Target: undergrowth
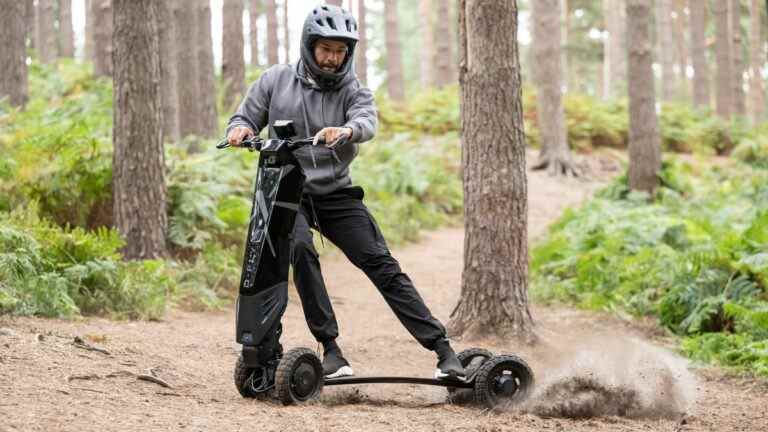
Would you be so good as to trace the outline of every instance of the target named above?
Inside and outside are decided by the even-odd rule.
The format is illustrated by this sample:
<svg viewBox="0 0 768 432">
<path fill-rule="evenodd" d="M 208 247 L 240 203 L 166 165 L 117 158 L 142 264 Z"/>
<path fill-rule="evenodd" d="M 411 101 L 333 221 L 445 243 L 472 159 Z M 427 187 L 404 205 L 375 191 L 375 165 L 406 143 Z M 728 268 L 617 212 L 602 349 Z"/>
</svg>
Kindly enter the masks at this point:
<svg viewBox="0 0 768 432">
<path fill-rule="evenodd" d="M 532 294 L 538 301 L 571 303 L 587 309 L 627 311 L 636 316 L 655 316 L 663 326 L 683 337 L 682 347 L 685 353 L 696 359 L 716 362 L 740 370 L 768 376 L 768 202 L 768 173 L 751 170 L 743 165 L 723 169 L 693 165 L 673 160 L 664 164 L 662 175 L 665 185 L 652 200 L 645 194 L 629 192 L 624 176 L 579 209 L 569 210 L 552 226 L 547 238 L 532 250 Z"/>
</svg>

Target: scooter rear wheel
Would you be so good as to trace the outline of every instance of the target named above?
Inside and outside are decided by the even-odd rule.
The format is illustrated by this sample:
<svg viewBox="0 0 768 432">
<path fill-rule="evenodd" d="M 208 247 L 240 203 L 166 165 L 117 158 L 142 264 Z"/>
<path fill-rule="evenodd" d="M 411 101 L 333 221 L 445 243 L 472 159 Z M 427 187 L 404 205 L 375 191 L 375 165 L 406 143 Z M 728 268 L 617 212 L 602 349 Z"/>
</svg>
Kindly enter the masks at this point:
<svg viewBox="0 0 768 432">
<path fill-rule="evenodd" d="M 281 359 L 275 374 L 275 387 L 278 399 L 284 404 L 288 405 L 305 402 L 319 397 L 324 383 L 323 371 L 321 361 L 313 351 L 307 348 L 295 348 L 288 351 Z"/>
<path fill-rule="evenodd" d="M 524 360 L 514 355 L 500 355 L 492 358 L 484 363 L 477 372 L 474 387 L 475 400 L 489 408 L 506 407 L 514 406 L 525 400 L 532 390 L 534 382 L 533 372 Z"/>
<path fill-rule="evenodd" d="M 461 364 L 465 369 L 467 376 L 471 376 L 477 369 L 489 359 L 493 357 L 493 353 L 487 349 L 479 348 L 470 348 L 461 351 L 457 354 L 457 358 Z M 459 402 L 463 400 L 465 395 L 459 395 L 459 393 L 466 393 L 468 389 L 461 389 L 453 387 L 446 387 L 451 401 Z M 471 399 L 471 392 L 469 396 Z"/>
</svg>

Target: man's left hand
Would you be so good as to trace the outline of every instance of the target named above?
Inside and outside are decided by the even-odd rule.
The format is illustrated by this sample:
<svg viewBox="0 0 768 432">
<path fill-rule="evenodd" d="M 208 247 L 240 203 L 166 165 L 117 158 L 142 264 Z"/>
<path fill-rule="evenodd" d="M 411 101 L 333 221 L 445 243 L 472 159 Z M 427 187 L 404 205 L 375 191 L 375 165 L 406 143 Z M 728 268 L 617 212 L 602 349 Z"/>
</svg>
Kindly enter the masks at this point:
<svg viewBox="0 0 768 432">
<path fill-rule="evenodd" d="M 315 136 L 313 141 L 313 145 L 317 145 L 318 141 L 322 138 L 324 138 L 326 145 L 326 147 L 333 148 L 341 138 L 346 137 L 347 139 L 352 137 L 352 129 L 348 127 L 326 127 L 319 131 Z"/>
</svg>

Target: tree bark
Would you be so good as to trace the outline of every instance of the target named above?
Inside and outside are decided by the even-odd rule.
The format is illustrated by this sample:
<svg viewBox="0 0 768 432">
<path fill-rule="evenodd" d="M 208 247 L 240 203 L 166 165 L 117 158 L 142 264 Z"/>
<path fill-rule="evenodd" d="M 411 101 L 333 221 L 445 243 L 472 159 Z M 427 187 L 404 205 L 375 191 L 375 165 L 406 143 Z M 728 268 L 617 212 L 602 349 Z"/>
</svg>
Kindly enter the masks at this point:
<svg viewBox="0 0 768 432">
<path fill-rule="evenodd" d="M 674 5 L 675 17 L 673 21 L 673 31 L 679 68 L 677 81 L 678 85 L 678 98 L 681 100 L 687 100 L 689 92 L 689 84 L 687 75 L 688 61 L 688 52 L 685 39 L 685 34 L 686 22 L 685 11 L 688 7 L 688 0 L 675 0 Z"/>
<path fill-rule="evenodd" d="M 658 172 L 660 168 L 660 140 L 658 122 L 655 109 L 654 78 L 652 68 L 653 61 L 649 31 L 651 0 L 627 0 L 627 23 L 629 47 L 628 63 L 630 128 L 629 133 L 629 185 L 632 190 L 653 193 L 658 185 Z"/>
<path fill-rule="evenodd" d="M 93 0 L 85 0 L 85 28 L 83 56 L 84 61 L 93 61 L 94 48 L 93 33 L 93 20 L 94 22 L 92 3 L 93 5 Z"/>
<path fill-rule="evenodd" d="M 459 0 L 461 114 L 465 223 L 464 257 L 461 296 L 451 316 L 449 327 L 451 335 L 469 337 L 493 335 L 518 337 L 526 341 L 534 341 L 533 322 L 528 306 L 527 189 L 521 91 L 522 87 L 517 39 L 517 2 L 506 0 Z"/>
<path fill-rule="evenodd" d="M 187 4 L 183 8 L 180 2 L 178 7 L 173 9 L 174 17 L 174 24 L 177 46 L 177 85 L 179 132 L 181 137 L 198 134 L 201 122 L 200 105 L 200 82 L 198 76 L 199 64 L 198 60 L 197 39 L 198 29 L 189 23 L 196 23 L 197 7 Z"/>
<path fill-rule="evenodd" d="M 276 0 L 266 0 L 267 32 L 267 49 L 268 65 L 279 64 L 279 53 L 278 30 L 277 9 Z"/>
<path fill-rule="evenodd" d="M 452 43 L 454 36 L 450 25 L 451 21 L 450 14 L 450 2 L 446 1 L 438 0 L 437 5 L 436 33 L 438 36 L 436 39 L 435 85 L 439 88 L 455 83 L 454 70 L 453 66 L 454 58 Z"/>
<path fill-rule="evenodd" d="M 250 43 L 251 60 L 250 63 L 252 67 L 260 67 L 259 55 L 260 51 L 259 46 L 258 28 L 257 27 L 258 19 L 262 12 L 262 0 L 250 0 L 249 5 L 250 35 L 249 33 Z"/>
<path fill-rule="evenodd" d="M 282 23 L 283 33 L 283 44 L 285 64 L 289 64 L 291 62 L 290 55 L 290 33 L 288 15 L 288 0 L 283 0 L 283 19 Z"/>
<path fill-rule="evenodd" d="M 420 33 L 423 37 L 421 50 L 420 65 L 420 69 L 421 85 L 425 88 L 433 87 L 435 80 L 435 72 L 434 72 L 436 60 L 435 43 L 434 21 L 432 0 L 420 0 L 419 5 Z"/>
<path fill-rule="evenodd" d="M 218 135 L 218 117 L 216 105 L 215 73 L 214 69 L 213 46 L 211 31 L 211 13 L 209 0 L 198 0 L 198 13 L 197 17 L 198 27 L 196 31 L 198 38 L 198 76 L 200 89 L 199 98 L 201 120 L 199 124 L 199 135 L 210 138 Z M 191 148 L 190 151 L 197 151 L 197 148 Z"/>
<path fill-rule="evenodd" d="M 729 10 L 731 21 L 732 51 L 733 71 L 732 69 L 733 79 L 733 114 L 743 117 L 746 116 L 746 98 L 743 85 L 744 85 L 744 57 L 742 37 L 741 18 L 741 0 L 731 0 Z"/>
<path fill-rule="evenodd" d="M 708 50 L 706 40 L 707 14 L 707 1 L 694 1 L 689 3 L 690 13 L 690 30 L 691 58 L 694 71 L 693 84 L 694 105 L 701 108 L 709 108 L 711 99 L 710 92 L 710 75 L 707 54 Z"/>
<path fill-rule="evenodd" d="M 560 13 L 560 0 L 536 0 L 532 5 L 533 27 L 533 45 L 534 73 L 537 90 L 537 117 L 542 144 L 539 160 L 533 169 L 548 169 L 550 175 L 578 175 L 578 171 L 574 163 L 568 146 L 562 99 L 561 54 Z"/>
<path fill-rule="evenodd" d="M 36 24 L 36 9 L 35 0 L 25 0 L 25 9 L 26 33 L 29 40 L 29 49 L 36 49 L 36 35 L 37 31 Z"/>
<path fill-rule="evenodd" d="M 0 38 L 3 42 L 0 46 L 0 100 L 7 99 L 11 106 L 23 107 L 27 101 L 28 84 L 26 58 L 27 12 L 27 3 L 16 0 L 0 0 Z"/>
<path fill-rule="evenodd" d="M 676 87 L 676 78 L 674 72 L 674 46 L 672 30 L 672 0 L 656 0 L 657 12 L 657 27 L 659 56 L 659 60 L 661 64 L 661 98 L 665 103 L 673 100 Z"/>
<path fill-rule="evenodd" d="M 608 31 L 608 37 L 604 42 L 604 49 L 605 53 L 604 64 L 605 71 L 604 76 L 604 98 L 609 99 L 614 98 L 624 93 L 622 91 L 626 78 L 626 21 L 624 0 L 603 0 L 603 10 L 606 30 Z"/>
<path fill-rule="evenodd" d="M 123 251 L 125 259 L 149 259 L 165 256 L 165 232 L 167 224 L 162 133 L 162 104 L 159 86 L 160 78 L 159 40 L 157 19 L 158 13 L 158 2 L 151 0 L 114 0 L 114 40 L 115 56 L 114 73 L 113 184 L 114 212 L 117 227 L 127 243 Z"/>
<path fill-rule="evenodd" d="M 94 19 L 92 27 L 93 31 L 94 53 L 94 71 L 97 76 L 111 76 L 113 68 L 112 45 L 113 22 L 112 11 L 112 0 L 91 0 L 92 14 Z"/>
<path fill-rule="evenodd" d="M 55 25 L 54 4 L 54 0 L 38 0 L 37 7 L 36 27 L 37 31 L 37 44 L 38 56 L 41 63 L 46 64 L 50 64 L 55 61 L 57 54 L 57 46 Z"/>
<path fill-rule="evenodd" d="M 717 68 L 716 73 L 716 109 L 718 116 L 726 120 L 730 119 L 733 111 L 733 101 L 732 97 L 733 89 L 731 49 L 731 42 L 729 29 L 728 2 L 725 0 L 719 0 L 710 3 L 715 22 L 716 30 L 716 39 L 715 43 L 716 59 Z"/>
<path fill-rule="evenodd" d="M 177 142 L 180 138 L 177 108 L 179 104 L 178 89 L 178 76 L 177 69 L 178 65 L 175 26 L 174 16 L 179 5 L 177 0 L 165 0 L 158 3 L 158 24 L 160 52 L 161 82 L 161 89 L 163 120 L 163 141 Z"/>
<path fill-rule="evenodd" d="M 749 76 L 750 78 L 750 97 L 751 115 L 753 124 L 757 124 L 763 120 L 765 99 L 764 94 L 764 82 L 761 73 L 761 69 L 765 63 L 765 54 L 763 46 L 764 42 L 762 34 L 762 10 L 764 9 L 760 0 L 751 0 L 750 17 L 751 28 L 750 35 L 750 56 L 751 64 Z"/>
<path fill-rule="evenodd" d="M 570 87 L 570 79 L 568 59 L 569 31 L 570 20 L 569 7 L 569 0 L 561 0 L 562 26 L 561 57 L 562 79 L 564 87 L 564 91 L 567 92 Z"/>
<path fill-rule="evenodd" d="M 71 0 L 59 0 L 59 57 L 66 58 L 74 58 L 74 34 L 72 20 L 72 11 Z"/>
<path fill-rule="evenodd" d="M 403 101 L 405 98 L 405 90 L 399 30 L 399 21 L 397 9 L 397 0 L 384 0 L 385 26 L 386 52 L 387 66 L 386 64 L 387 75 L 387 89 L 390 98 L 395 101 Z"/>
<path fill-rule="evenodd" d="M 358 25 L 359 41 L 356 47 L 355 69 L 358 78 L 363 85 L 367 85 L 367 59 L 366 55 L 367 51 L 367 34 L 366 11 L 365 0 L 358 0 Z"/>
<path fill-rule="evenodd" d="M 242 20 L 244 9 L 242 0 L 225 0 L 223 6 L 223 12 L 222 65 L 222 76 L 225 88 L 224 108 L 229 111 L 233 104 L 239 102 L 244 94 L 245 84 L 244 39 Z"/>
</svg>

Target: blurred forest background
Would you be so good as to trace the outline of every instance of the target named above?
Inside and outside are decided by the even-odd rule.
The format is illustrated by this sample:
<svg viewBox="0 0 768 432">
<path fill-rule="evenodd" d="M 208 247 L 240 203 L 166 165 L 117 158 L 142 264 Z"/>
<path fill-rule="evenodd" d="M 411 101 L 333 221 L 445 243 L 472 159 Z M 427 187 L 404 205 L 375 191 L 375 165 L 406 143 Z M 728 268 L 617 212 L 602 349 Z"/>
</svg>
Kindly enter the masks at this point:
<svg viewBox="0 0 768 432">
<path fill-rule="evenodd" d="M 136 22 L 121 22 L 111 0 L 0 0 L 0 284 L 0 312 L 57 317 L 106 315 L 117 318 L 159 319 L 170 306 L 202 311 L 228 305 L 236 293 L 257 154 L 213 150 L 231 114 L 252 82 L 270 65 L 297 61 L 300 24 L 316 2 L 305 0 L 166 0 L 142 12 L 155 36 L 143 64 L 126 65 L 119 51 L 138 49 L 125 37 Z M 606 152 L 621 158 L 631 141 L 629 95 L 634 84 L 627 58 L 645 46 L 631 36 L 628 2 L 647 6 L 653 95 L 662 156 L 659 186 L 639 193 L 625 173 L 580 209 L 569 210 L 531 250 L 531 292 L 538 302 L 562 302 L 634 316 L 656 316 L 661 326 L 682 337 L 683 350 L 693 357 L 768 377 L 768 129 L 766 103 L 766 3 L 761 0 L 555 0 L 556 8 L 536 8 L 535 0 L 519 0 L 519 30 L 508 35 L 519 43 L 523 85 L 523 110 L 526 144 L 538 153 L 549 130 L 538 114 L 555 96 L 562 99 L 562 146 L 553 158 L 542 150 L 538 165 L 554 174 L 590 175 L 578 162 L 583 155 Z M 463 213 L 460 130 L 459 35 L 456 2 L 445 0 L 336 0 L 358 17 L 361 34 L 355 66 L 358 77 L 376 92 L 381 127 L 375 141 L 363 145 L 351 177 L 367 190 L 366 199 L 391 244 L 416 240 L 420 231 L 459 222 Z M 160 122 L 147 124 L 146 133 L 158 139 L 161 157 L 146 156 L 162 165 L 158 177 L 165 202 L 160 245 L 150 250 L 131 248 L 121 224 L 115 166 L 123 162 L 119 144 L 144 138 L 121 136 L 116 106 L 129 108 L 134 93 L 161 93 Z M 138 66 L 149 66 L 157 80 L 141 91 L 120 84 Z M 556 25 L 561 37 L 534 37 L 536 20 Z M 559 57 L 558 75 L 537 60 L 551 59 Z"/>
</svg>

